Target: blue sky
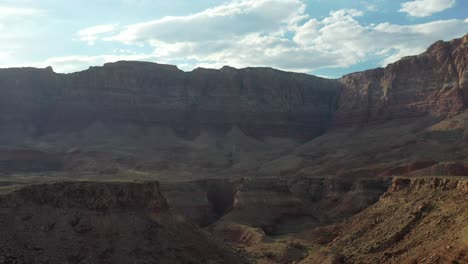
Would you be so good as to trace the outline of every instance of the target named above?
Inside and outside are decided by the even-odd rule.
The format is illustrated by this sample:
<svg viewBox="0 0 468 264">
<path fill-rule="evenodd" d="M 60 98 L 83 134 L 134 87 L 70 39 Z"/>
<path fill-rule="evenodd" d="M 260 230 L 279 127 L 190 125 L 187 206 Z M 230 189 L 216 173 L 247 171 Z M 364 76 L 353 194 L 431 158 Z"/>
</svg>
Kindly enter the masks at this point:
<svg viewBox="0 0 468 264">
<path fill-rule="evenodd" d="M 225 65 L 237 67 L 264 66 L 337 78 L 347 73 L 386 65 L 404 56 L 421 53 L 433 42 L 440 39 L 447 40 L 468 34 L 468 0 L 270 0 L 205 0 L 189 1 L 173 0 L 169 1 L 149 0 L 88 0 L 74 1 L 52 0 L 0 0 L 0 67 L 13 67 L 28 66 L 41 67 L 52 66 L 56 72 L 71 72 L 117 60 L 141 60 L 172 64 L 188 71 L 196 67 L 219 68 Z"/>
</svg>

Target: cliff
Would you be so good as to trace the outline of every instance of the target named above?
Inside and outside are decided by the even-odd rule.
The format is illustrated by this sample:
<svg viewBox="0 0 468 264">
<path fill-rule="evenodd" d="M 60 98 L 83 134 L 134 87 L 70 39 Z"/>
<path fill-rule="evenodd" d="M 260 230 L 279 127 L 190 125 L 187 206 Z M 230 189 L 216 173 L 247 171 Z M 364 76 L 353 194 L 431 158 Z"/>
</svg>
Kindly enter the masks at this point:
<svg viewBox="0 0 468 264">
<path fill-rule="evenodd" d="M 376 202 L 389 186 L 390 182 L 388 178 L 362 178 L 358 179 L 289 177 L 250 177 L 252 178 L 216 179 L 180 182 L 162 182 L 161 187 L 162 193 L 167 199 L 171 210 L 182 216 L 188 221 L 203 227 L 211 225 L 222 226 L 229 222 L 259 228 L 269 235 L 280 235 L 301 230 L 307 226 L 322 225 L 339 221 L 356 213 L 368 206 Z"/>
<path fill-rule="evenodd" d="M 248 263 L 245 259 L 235 253 L 218 241 L 213 240 L 195 226 L 185 222 L 171 215 L 165 199 L 160 193 L 159 184 L 155 182 L 141 183 L 108 183 L 76 182 L 31 186 L 9 194 L 0 196 L 0 263 L 170 263 Z"/>
<path fill-rule="evenodd" d="M 430 46 L 427 51 L 417 56 L 406 57 L 386 67 L 350 74 L 342 77 L 340 81 L 345 87 L 340 95 L 339 108 L 334 118 L 333 123 L 335 127 L 365 124 L 371 122 L 382 121 L 400 118 L 416 117 L 428 114 L 435 116 L 449 116 L 460 112 L 465 109 L 468 102 L 468 35 L 463 36 L 465 37 L 447 42 L 439 41 Z"/>
<path fill-rule="evenodd" d="M 250 136 L 257 137 L 274 136 L 311 139 L 327 130 L 333 117 L 333 127 L 361 124 L 375 121 L 426 115 L 443 116 L 452 115 L 464 110 L 468 99 L 467 36 L 449 42 L 437 41 L 424 54 L 404 58 L 386 67 L 347 75 L 338 80 L 328 80 L 304 74 L 289 73 L 268 68 L 254 68 L 236 69 L 226 66 L 219 70 L 214 70 L 198 68 L 191 72 L 183 72 L 174 66 L 143 62 L 132 62 L 124 61 L 106 64 L 102 67 L 92 67 L 85 71 L 69 74 L 56 74 L 52 69 L 16 68 L 0 70 L 0 103 L 1 107 L 0 124 L 1 129 L 17 128 L 27 134 L 40 135 L 60 131 L 73 131 L 84 129 L 97 122 L 145 127 L 160 125 L 172 128 L 180 136 L 193 139 L 204 130 L 227 131 L 236 126 Z"/>
<path fill-rule="evenodd" d="M 399 174 L 412 164 L 435 164 L 448 161 L 465 162 L 468 125 L 464 125 L 468 100 L 468 35 L 448 42 L 438 41 L 420 55 L 407 57 L 386 67 L 347 75 L 338 80 L 329 80 L 304 74 L 290 73 L 267 68 L 234 69 L 226 66 L 219 70 L 197 69 L 191 72 L 183 72 L 174 66 L 143 62 L 117 62 L 71 74 L 57 74 L 51 69 L 17 68 L 0 70 L 0 155 L 0 173 L 55 171 L 87 171 L 93 174 L 123 170 L 158 171 L 183 175 L 187 172 L 235 174 L 278 175 L 299 174 L 321 176 L 330 174 L 363 176 Z M 19 150 L 32 153 L 39 149 L 48 153 L 36 154 L 25 160 L 14 153 Z"/>
<path fill-rule="evenodd" d="M 173 66 L 142 62 L 130 62 L 122 61 L 70 74 L 55 74 L 50 67 L 45 69 L 21 68 L 0 70 L 0 103 L 1 107 L 0 128 L 21 128 L 23 133 L 39 135 L 57 132 L 82 130 L 97 122 L 108 124 L 132 125 L 138 127 L 165 126 L 173 129 L 177 135 L 185 138 L 194 139 L 204 130 L 225 133 L 236 126 L 252 137 L 277 136 L 300 138 L 312 138 L 324 131 L 335 109 L 340 86 L 338 82 L 307 75 L 284 72 L 268 68 L 256 68 L 236 69 L 224 66 L 221 70 L 197 69 L 191 72 L 183 72 Z"/>
</svg>

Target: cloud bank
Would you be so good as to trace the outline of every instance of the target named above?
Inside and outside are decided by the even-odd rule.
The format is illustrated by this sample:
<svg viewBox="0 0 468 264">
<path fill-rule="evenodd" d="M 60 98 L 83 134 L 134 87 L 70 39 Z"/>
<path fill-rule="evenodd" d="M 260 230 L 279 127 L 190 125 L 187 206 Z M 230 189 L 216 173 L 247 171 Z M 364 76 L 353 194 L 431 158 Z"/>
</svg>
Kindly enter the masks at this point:
<svg viewBox="0 0 468 264">
<path fill-rule="evenodd" d="M 346 69 L 359 65 L 382 66 L 395 61 L 404 56 L 422 53 L 429 45 L 438 40 L 447 40 L 464 35 L 468 30 L 468 18 L 437 20 L 425 19 L 423 24 L 413 19 L 406 21 L 407 25 L 388 22 L 370 23 L 371 14 L 387 14 L 392 11 L 394 16 L 398 16 L 398 8 L 391 10 L 379 10 L 378 1 L 364 1 L 368 3 L 360 9 L 339 9 L 317 16 L 311 16 L 308 12 L 312 4 L 302 0 L 232 0 L 220 5 L 187 15 L 169 16 L 132 23 L 117 22 L 113 16 L 103 23 L 87 23 L 86 27 L 75 28 L 71 33 L 69 52 L 62 52 L 63 56 L 49 56 L 42 60 L 27 65 L 43 67 L 50 65 L 58 72 L 71 72 L 85 69 L 91 65 L 101 65 L 106 62 L 121 60 L 144 60 L 177 65 L 184 70 L 191 70 L 197 67 L 219 68 L 225 65 L 236 67 L 257 66 L 266 66 L 287 70 L 311 73 L 323 71 L 330 72 Z M 25 34 L 10 35 L 12 25 L 22 29 L 21 24 L 33 17 L 44 16 L 43 11 L 37 9 L 2 7 L 0 3 L 0 47 L 10 47 L 2 49 L 0 56 L 4 62 L 13 61 L 16 46 L 7 43 L 15 43 L 17 39 L 24 38 Z M 400 12 L 405 12 L 412 16 L 427 16 L 454 6 L 456 0 L 416 0 L 402 3 Z M 1 16 L 2 12 L 10 16 Z M 76 22 L 71 20 L 70 25 Z"/>
<path fill-rule="evenodd" d="M 299 0 L 237 0 L 187 16 L 164 17 L 160 19 L 134 24 L 124 25 L 118 28 L 107 26 L 98 26 L 81 31 L 84 41 L 116 42 L 130 46 L 135 45 L 145 45 L 152 48 L 152 53 L 137 55 L 141 57 L 165 63 L 174 63 L 188 70 L 197 67 L 207 67 L 218 68 L 224 65 L 230 65 L 235 67 L 256 66 L 269 66 L 287 70 L 310 72 L 318 69 L 329 68 L 348 67 L 371 58 L 378 58 L 382 65 L 393 62 L 404 56 L 416 54 L 424 51 L 435 40 L 452 38 L 461 36 L 468 31 L 468 24 L 466 20 L 455 19 L 449 20 L 439 20 L 426 23 L 407 25 L 398 25 L 387 22 L 367 25 L 359 21 L 366 11 L 353 9 L 344 9 L 332 11 L 325 17 L 319 19 L 310 17 L 306 12 L 306 4 Z M 442 8 L 436 3 L 442 0 L 419 0 L 403 4 L 408 8 L 412 8 L 415 2 L 429 2 L 423 5 L 433 11 Z M 99 38 L 101 32 L 116 31 L 113 35 Z"/>
<path fill-rule="evenodd" d="M 435 13 L 443 11 L 450 8 L 454 6 L 457 0 L 417 0 L 403 3 L 401 6 L 400 12 L 404 12 L 411 16 L 418 17 L 425 17 L 430 16 Z"/>
</svg>

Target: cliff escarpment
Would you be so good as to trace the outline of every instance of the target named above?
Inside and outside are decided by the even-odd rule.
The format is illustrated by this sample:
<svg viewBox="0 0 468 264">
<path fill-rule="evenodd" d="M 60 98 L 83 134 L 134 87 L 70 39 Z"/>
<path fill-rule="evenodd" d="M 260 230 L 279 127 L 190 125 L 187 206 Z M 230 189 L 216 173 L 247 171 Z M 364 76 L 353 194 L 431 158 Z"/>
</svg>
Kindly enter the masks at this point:
<svg viewBox="0 0 468 264">
<path fill-rule="evenodd" d="M 4 195 L 0 195 L 0 263 L 172 263 L 249 263 L 245 259 L 218 241 L 212 239 L 200 229 L 171 215 L 165 198 L 161 195 L 159 186 L 157 182 L 137 183 L 62 182 L 62 183 L 35 185 Z"/>
<path fill-rule="evenodd" d="M 295 174 L 309 176 L 340 175 L 364 176 L 409 174 L 416 170 L 431 170 L 431 176 L 445 166 L 438 163 L 454 161 L 464 164 L 468 155 L 468 122 L 466 122 L 468 98 L 468 35 L 448 42 L 438 41 L 421 54 L 404 58 L 386 67 L 350 74 L 335 80 L 265 68 L 235 69 L 227 66 L 217 70 L 199 68 L 189 72 L 183 72 L 174 66 L 143 62 L 117 62 L 71 74 L 56 74 L 52 69 L 18 68 L 0 70 L 0 173 L 55 171 L 85 171 L 91 174 L 116 174 L 129 171 L 162 172 L 167 175 L 205 174 L 282 176 Z M 16 152 L 29 153 L 27 158 L 17 156 Z"/>
<path fill-rule="evenodd" d="M 416 117 L 428 114 L 439 117 L 454 115 L 464 110 L 468 101 L 468 35 L 463 36 L 465 37 L 447 42 L 439 41 L 430 46 L 427 51 L 417 56 L 409 56 L 389 65 L 385 68 L 380 68 L 351 74 L 343 76 L 340 80 L 345 86 L 340 96 L 339 107 L 333 122 L 335 127 L 354 125 L 360 125 L 372 122 L 390 120 L 400 118 Z"/>
<path fill-rule="evenodd" d="M 174 66 L 143 62 L 122 61 L 70 74 L 57 74 L 51 69 L 22 68 L 0 69 L 0 127 L 4 134 L 38 136 L 62 132 L 74 132 L 83 130 L 97 123 L 134 127 L 138 129 L 160 126 L 170 128 L 180 137 L 194 139 L 205 131 L 209 131 L 224 134 L 236 126 L 248 136 L 259 138 L 271 136 L 301 139 L 311 139 L 325 132 L 331 124 L 332 128 L 400 118 L 416 117 L 428 114 L 438 117 L 456 114 L 464 110 L 468 101 L 467 36 L 447 42 L 437 41 L 422 55 L 406 57 L 386 67 L 347 75 L 338 80 L 329 80 L 305 74 L 290 73 L 267 68 L 253 68 L 237 69 L 225 66 L 219 70 L 198 68 L 190 72 L 183 72 Z"/>
<path fill-rule="evenodd" d="M 162 126 L 170 128 L 180 137 L 193 139 L 200 135 L 202 131 L 214 131 L 218 133 L 226 133 L 233 127 L 238 127 L 248 135 L 260 138 L 267 136 L 289 137 L 305 139 L 312 138 L 325 130 L 335 110 L 340 86 L 338 82 L 308 75 L 284 72 L 268 68 L 256 68 L 236 69 L 224 66 L 221 70 L 197 69 L 191 72 L 184 72 L 173 66 L 142 62 L 128 62 L 122 61 L 70 74 L 57 74 L 50 68 L 42 69 L 26 68 L 6 69 L 0 70 L 0 103 L 1 107 L 0 124 L 2 129 L 16 128 L 25 134 L 41 135 L 53 133 L 82 130 L 98 122 L 108 124 L 134 126 L 138 128 L 146 128 L 154 126 Z"/>
</svg>

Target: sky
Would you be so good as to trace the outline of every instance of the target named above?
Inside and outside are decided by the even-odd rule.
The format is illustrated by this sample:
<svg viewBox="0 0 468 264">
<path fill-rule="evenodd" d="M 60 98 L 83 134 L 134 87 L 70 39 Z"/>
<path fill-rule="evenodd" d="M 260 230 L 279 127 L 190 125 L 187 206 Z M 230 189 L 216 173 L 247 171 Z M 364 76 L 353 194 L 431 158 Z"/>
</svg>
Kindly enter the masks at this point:
<svg viewBox="0 0 468 264">
<path fill-rule="evenodd" d="M 182 70 L 189 71 L 197 67 L 218 68 L 227 65 L 238 68 L 253 66 L 271 67 L 283 70 L 307 73 L 330 78 L 336 78 L 348 73 L 384 66 L 404 56 L 419 54 L 435 41 L 452 39 L 468 33 L 468 0 L 195 0 L 88 0 L 74 1 L 52 0 L 0 0 L 0 67 L 43 67 L 52 66 L 55 72 L 67 73 L 84 70 L 91 66 L 122 60 L 138 60 L 177 65 Z"/>
</svg>

